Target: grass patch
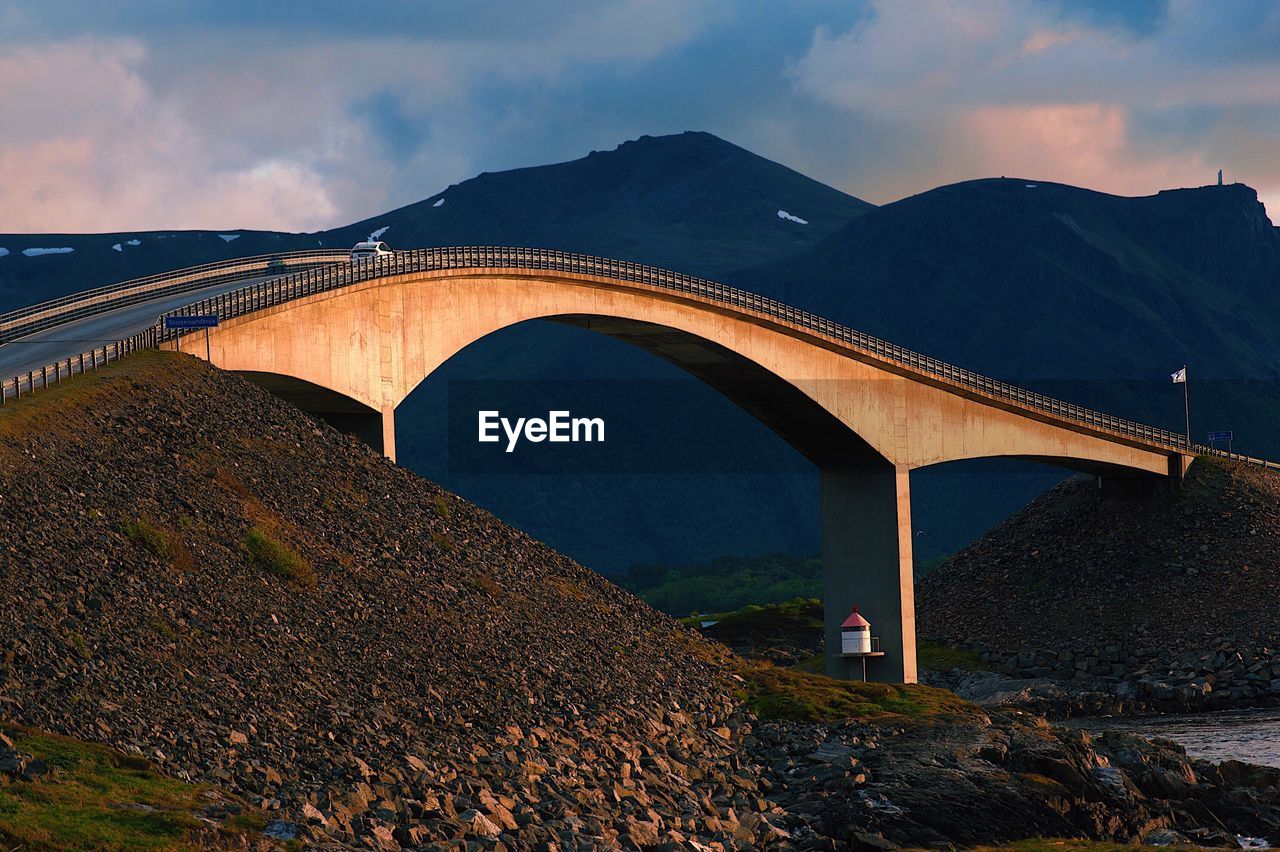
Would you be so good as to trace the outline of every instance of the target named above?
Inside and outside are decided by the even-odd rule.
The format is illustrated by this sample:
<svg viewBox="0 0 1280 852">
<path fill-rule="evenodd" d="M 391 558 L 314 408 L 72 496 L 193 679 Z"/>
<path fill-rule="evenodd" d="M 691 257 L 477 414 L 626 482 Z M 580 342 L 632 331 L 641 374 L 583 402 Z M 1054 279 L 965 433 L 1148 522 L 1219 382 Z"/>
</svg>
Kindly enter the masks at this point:
<svg viewBox="0 0 1280 852">
<path fill-rule="evenodd" d="M 287 544 L 274 537 L 266 530 L 259 526 L 254 526 L 249 529 L 244 538 L 243 545 L 253 564 L 273 574 L 284 578 L 307 588 L 314 588 L 317 584 L 317 577 L 310 563 L 300 554 Z"/>
<path fill-rule="evenodd" d="M 439 531 L 432 531 L 430 534 L 430 540 L 435 547 L 445 553 L 452 553 L 456 548 L 454 541 L 448 533 Z"/>
<path fill-rule="evenodd" d="M 580 601 L 586 601 L 590 596 L 586 590 L 568 578 L 560 577 L 552 577 L 547 579 L 546 584 L 550 586 L 563 596 L 570 599 Z"/>
<path fill-rule="evenodd" d="M 297 545 L 305 543 L 316 548 L 307 550 L 313 557 L 318 552 L 322 553 L 323 541 L 268 506 L 254 492 L 231 468 L 230 462 L 220 459 L 212 453 L 205 453 L 201 461 L 201 468 L 223 489 L 238 499 L 249 529 L 240 545 L 249 554 L 251 563 L 292 581 L 304 588 L 316 588 L 318 579 L 311 562 Z M 355 564 L 349 553 L 329 551 L 328 555 L 345 567 L 352 568 Z M 327 511 L 334 511 L 338 505 L 326 503 Z"/>
<path fill-rule="evenodd" d="M 129 540 L 139 545 L 144 549 L 156 556 L 164 556 L 168 548 L 168 538 L 166 534 L 145 517 L 132 518 L 125 516 L 121 521 L 121 530 Z"/>
<path fill-rule="evenodd" d="M 930 724 L 979 718 L 983 715 L 981 709 L 945 690 L 919 685 L 897 685 L 838 680 L 818 674 L 773 666 L 766 662 L 745 662 L 740 670 L 745 682 L 740 696 L 758 717 L 769 720 L 821 721 L 850 719 L 872 724 Z"/>
<path fill-rule="evenodd" d="M 985 671 L 991 668 L 990 664 L 983 663 L 979 655 L 971 651 L 951 648 L 936 642 L 921 640 L 917 646 L 917 659 L 919 667 L 935 671 L 950 671 L 957 668 L 966 671 Z"/>
<path fill-rule="evenodd" d="M 131 541 L 153 555 L 169 562 L 175 567 L 185 571 L 194 568 L 194 560 L 182 539 L 144 515 L 136 517 L 123 516 L 120 521 L 121 532 Z"/>
<path fill-rule="evenodd" d="M 495 580 L 486 574 L 476 573 L 463 579 L 463 583 L 472 591 L 479 594 L 486 594 L 495 598 L 503 597 L 503 587 Z"/>
<path fill-rule="evenodd" d="M 819 653 L 806 658 L 792 665 L 791 668 L 796 671 L 804 672 L 821 675 L 825 674 L 825 665 L 826 661 L 825 654 Z"/>
<path fill-rule="evenodd" d="M 240 478 L 224 466 L 217 466 L 214 470 L 213 477 L 215 482 L 228 491 L 245 500 L 256 501 L 256 497 Z"/>
<path fill-rule="evenodd" d="M 167 619 L 159 615 L 152 615 L 148 618 L 148 623 L 154 632 L 165 639 L 176 642 L 178 638 L 178 634 L 174 628 Z"/>
<path fill-rule="evenodd" d="M 1066 850 L 1092 850 L 1092 852 L 1118 852 L 1149 847 L 1144 847 L 1137 845 L 1128 845 L 1111 842 L 1083 839 L 1033 838 L 1014 842 L 996 847 L 990 846 L 975 847 L 976 852 L 991 852 L 991 850 L 1012 850 L 1016 852 L 1062 852 Z"/>
<path fill-rule="evenodd" d="M 67 641 L 74 649 L 77 655 L 83 660 L 88 660 L 92 658 L 92 654 L 87 645 L 84 639 L 78 632 L 73 631 L 67 634 Z"/>
<path fill-rule="evenodd" d="M 677 617 L 700 612 L 731 612 L 752 603 L 770 604 L 818 595 L 822 589 L 820 560 L 813 558 L 805 559 L 785 554 L 776 553 L 758 557 L 722 557 L 697 565 L 673 566 L 636 564 L 630 567 L 625 576 L 619 578 L 619 584 L 641 597 L 657 609 Z"/>
<path fill-rule="evenodd" d="M 200 839 L 207 839 L 213 829 L 196 816 L 211 801 L 203 796 L 208 787 L 187 784 L 161 776 L 142 758 L 128 756 L 99 745 L 10 727 L 6 732 L 19 750 L 46 761 L 57 770 L 53 778 L 34 782 L 16 782 L 0 787 L 0 848 L 29 850 L 94 849 L 147 850 L 184 850 L 201 848 Z M 248 820 L 222 832 L 224 842 L 235 836 L 256 841 L 258 833 Z"/>
<path fill-rule="evenodd" d="M 123 379 L 126 387 L 136 378 L 145 375 L 152 380 L 155 370 L 167 371 L 171 368 L 182 369 L 173 363 L 181 356 L 153 350 L 142 350 L 128 356 L 121 361 L 112 361 L 110 365 L 100 364 L 98 368 L 71 378 L 64 378 L 61 383 L 51 383 L 48 389 L 39 389 L 33 394 L 24 392 L 22 399 L 8 398 L 0 409 L 0 435 L 12 427 L 21 428 L 34 419 L 43 421 L 45 415 L 52 415 L 54 419 L 60 419 L 59 404 L 69 402 L 93 402 L 101 390 L 119 393 L 125 389 L 118 386 Z M 63 431 L 72 431 L 78 428 L 76 423 L 65 423 Z"/>
<path fill-rule="evenodd" d="M 702 621 L 717 621 L 717 630 L 731 630 L 736 633 L 746 633 L 767 634 L 774 633 L 815 632 L 820 634 L 823 630 L 823 604 L 818 598 L 796 598 L 782 603 L 766 605 L 749 605 L 734 611 L 709 615 L 692 615 L 680 620 L 687 626 L 698 627 Z"/>
<path fill-rule="evenodd" d="M 443 519 L 449 519 L 452 514 L 452 510 L 448 501 L 443 494 L 435 496 L 434 506 L 437 516 Z"/>
</svg>

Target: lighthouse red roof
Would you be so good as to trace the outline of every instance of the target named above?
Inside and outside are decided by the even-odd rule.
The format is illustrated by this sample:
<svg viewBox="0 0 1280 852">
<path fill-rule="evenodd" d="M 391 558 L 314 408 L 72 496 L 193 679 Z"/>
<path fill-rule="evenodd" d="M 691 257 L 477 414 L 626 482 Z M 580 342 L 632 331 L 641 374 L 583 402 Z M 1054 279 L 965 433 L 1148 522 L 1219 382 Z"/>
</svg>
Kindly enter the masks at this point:
<svg viewBox="0 0 1280 852">
<path fill-rule="evenodd" d="M 869 622 L 859 614 L 856 605 L 849 617 L 842 623 L 841 628 L 870 627 Z"/>
</svg>

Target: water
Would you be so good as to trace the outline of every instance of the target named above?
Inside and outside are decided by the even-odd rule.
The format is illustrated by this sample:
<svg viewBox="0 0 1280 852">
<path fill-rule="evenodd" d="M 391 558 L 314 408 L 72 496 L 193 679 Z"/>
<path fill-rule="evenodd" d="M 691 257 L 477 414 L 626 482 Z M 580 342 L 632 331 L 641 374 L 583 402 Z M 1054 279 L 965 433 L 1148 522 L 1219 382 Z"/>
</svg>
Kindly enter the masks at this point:
<svg viewBox="0 0 1280 852">
<path fill-rule="evenodd" d="M 1217 762 L 1232 759 L 1280 768 L 1280 709 L 1267 709 L 1146 717 L 1116 717 L 1073 720 L 1072 725 L 1087 730 L 1121 730 L 1147 737 L 1159 737 L 1177 742 L 1187 750 L 1188 754 Z"/>
</svg>

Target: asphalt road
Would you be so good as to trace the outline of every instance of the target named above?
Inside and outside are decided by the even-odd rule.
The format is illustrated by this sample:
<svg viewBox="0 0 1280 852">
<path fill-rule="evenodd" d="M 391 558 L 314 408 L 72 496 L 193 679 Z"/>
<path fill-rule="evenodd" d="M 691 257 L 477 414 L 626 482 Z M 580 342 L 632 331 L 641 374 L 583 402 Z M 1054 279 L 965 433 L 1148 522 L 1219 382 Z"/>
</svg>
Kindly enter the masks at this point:
<svg viewBox="0 0 1280 852">
<path fill-rule="evenodd" d="M 158 315 L 206 297 L 233 290 L 275 276 L 259 276 L 224 283 L 201 289 L 127 306 L 55 327 L 0 345 L 0 381 L 14 377 L 117 340 L 129 337 L 154 323 Z"/>
</svg>

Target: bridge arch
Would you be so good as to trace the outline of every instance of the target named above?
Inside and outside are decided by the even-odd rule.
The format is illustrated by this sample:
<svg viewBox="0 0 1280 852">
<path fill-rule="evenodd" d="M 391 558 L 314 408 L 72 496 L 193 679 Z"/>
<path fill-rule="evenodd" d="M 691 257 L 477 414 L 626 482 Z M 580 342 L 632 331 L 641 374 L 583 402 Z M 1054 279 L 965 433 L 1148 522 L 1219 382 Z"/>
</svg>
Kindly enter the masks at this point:
<svg viewBox="0 0 1280 852">
<path fill-rule="evenodd" d="M 916 678 L 909 471 L 958 459 L 1004 456 L 1036 459 L 1101 473 L 1160 477 L 1183 470 L 1183 454 L 956 385 L 767 313 L 653 285 L 580 272 L 495 268 L 398 271 L 284 301 L 224 321 L 209 337 L 214 364 L 247 375 L 287 396 L 343 400 L 353 416 L 380 417 L 383 450 L 394 458 L 394 409 L 423 379 L 469 345 L 505 327 L 540 319 L 576 325 L 633 343 L 703 379 L 765 423 L 814 462 L 820 469 L 828 673 L 847 678 L 861 673 L 862 661 L 839 656 L 839 624 L 855 601 L 872 616 L 886 655 L 869 661 L 868 673 L 876 679 L 911 683 Z M 179 348 L 203 356 L 205 340 L 189 336 L 178 341 Z"/>
</svg>

